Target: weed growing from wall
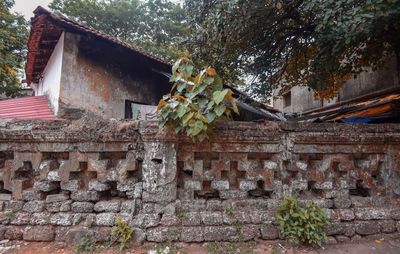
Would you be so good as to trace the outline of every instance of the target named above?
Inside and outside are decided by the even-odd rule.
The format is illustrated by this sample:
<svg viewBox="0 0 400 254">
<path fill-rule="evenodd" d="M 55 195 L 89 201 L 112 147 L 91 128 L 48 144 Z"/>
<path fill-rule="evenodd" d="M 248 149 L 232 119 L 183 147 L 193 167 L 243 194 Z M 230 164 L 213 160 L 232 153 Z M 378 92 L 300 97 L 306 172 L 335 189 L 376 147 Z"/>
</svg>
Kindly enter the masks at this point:
<svg viewBox="0 0 400 254">
<path fill-rule="evenodd" d="M 330 223 L 325 214 L 324 210 L 320 208 L 314 203 L 310 202 L 303 207 L 299 206 L 296 198 L 292 197 L 286 197 L 281 202 L 279 206 L 276 210 L 276 217 L 278 221 L 281 234 L 286 237 L 289 243 L 295 244 L 302 243 L 312 245 L 321 245 L 322 242 L 326 240 L 326 235 L 324 231 L 324 226 Z"/>
<path fill-rule="evenodd" d="M 112 229 L 112 235 L 117 238 L 116 239 L 119 243 L 119 247 L 120 251 L 121 251 L 127 248 L 129 242 L 132 238 L 133 234 L 133 230 L 129 225 L 128 223 L 124 221 L 121 217 L 117 216 L 115 219 L 115 224 L 116 224 Z"/>
</svg>

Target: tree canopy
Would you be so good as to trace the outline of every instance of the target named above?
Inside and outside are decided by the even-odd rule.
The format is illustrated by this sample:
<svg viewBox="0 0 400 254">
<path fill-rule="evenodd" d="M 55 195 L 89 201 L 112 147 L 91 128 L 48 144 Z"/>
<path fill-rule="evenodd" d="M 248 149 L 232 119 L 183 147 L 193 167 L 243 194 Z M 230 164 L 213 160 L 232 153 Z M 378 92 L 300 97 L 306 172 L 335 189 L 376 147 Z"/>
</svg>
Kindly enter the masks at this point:
<svg viewBox="0 0 400 254">
<path fill-rule="evenodd" d="M 27 32 L 26 23 L 23 17 L 10 11 L 14 4 L 14 0 L 1 0 L 0 3 L 0 94 L 4 94 L 7 96 L 14 97 L 20 94 L 20 80 L 18 76 L 18 72 L 22 67 L 24 61 L 26 50 L 26 44 Z"/>
<path fill-rule="evenodd" d="M 185 5 L 190 17 L 191 34 L 188 45 L 193 54 L 193 58 L 216 67 L 225 78 L 232 79 L 239 76 L 253 78 L 248 88 L 253 93 L 266 97 L 271 95 L 271 90 L 279 86 L 284 91 L 295 85 L 307 85 L 315 90 L 317 95 L 323 98 L 330 98 L 339 90 L 343 82 L 366 67 L 378 68 L 389 57 L 395 54 L 400 60 L 400 0 L 186 0 Z"/>
<path fill-rule="evenodd" d="M 51 9 L 59 11 L 69 16 L 74 17 L 92 27 L 102 31 L 122 40 L 131 43 L 144 49 L 167 60 L 173 60 L 178 58 L 183 53 L 179 49 L 178 45 L 186 33 L 186 18 L 184 10 L 180 5 L 168 0 L 151 0 L 147 1 L 141 0 L 54 0 L 50 5 Z"/>
</svg>

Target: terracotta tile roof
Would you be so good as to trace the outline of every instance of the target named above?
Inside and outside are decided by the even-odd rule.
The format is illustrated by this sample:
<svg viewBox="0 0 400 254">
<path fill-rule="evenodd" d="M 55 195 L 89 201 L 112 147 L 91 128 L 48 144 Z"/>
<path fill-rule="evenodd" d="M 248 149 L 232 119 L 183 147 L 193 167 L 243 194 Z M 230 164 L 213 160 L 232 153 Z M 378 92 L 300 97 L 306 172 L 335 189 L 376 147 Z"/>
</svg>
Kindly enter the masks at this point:
<svg viewBox="0 0 400 254">
<path fill-rule="evenodd" d="M 69 31 L 79 33 L 87 34 L 107 41 L 143 56 L 157 63 L 167 66 L 171 66 L 172 64 L 140 48 L 120 40 L 103 32 L 90 27 L 64 15 L 56 13 L 53 13 L 38 5 L 34 12 L 35 16 L 31 20 L 31 29 L 28 44 L 28 54 L 26 66 L 26 73 L 28 85 L 32 82 L 37 82 L 57 42 L 59 37 L 63 31 Z"/>
<path fill-rule="evenodd" d="M 37 96 L 33 97 L 26 97 L 14 99 L 0 100 L 0 118 L 20 119 L 24 119 L 31 120 L 29 119 L 50 120 L 56 120 L 58 119 L 53 113 L 51 109 L 45 96 Z"/>
</svg>

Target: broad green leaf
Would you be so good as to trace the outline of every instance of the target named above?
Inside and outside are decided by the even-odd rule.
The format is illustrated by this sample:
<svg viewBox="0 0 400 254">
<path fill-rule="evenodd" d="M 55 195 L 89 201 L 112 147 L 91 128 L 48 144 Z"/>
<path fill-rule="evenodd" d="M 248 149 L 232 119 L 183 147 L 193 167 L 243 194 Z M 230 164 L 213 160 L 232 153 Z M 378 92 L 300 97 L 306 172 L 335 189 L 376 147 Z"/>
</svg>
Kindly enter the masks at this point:
<svg viewBox="0 0 400 254">
<path fill-rule="evenodd" d="M 219 117 L 224 114 L 225 110 L 226 110 L 226 106 L 222 104 L 220 104 L 216 106 L 215 109 L 215 114 Z"/>
<path fill-rule="evenodd" d="M 192 112 L 187 113 L 183 118 L 182 121 L 185 126 L 187 124 L 189 120 L 191 120 L 194 115 L 194 113 Z"/>
<path fill-rule="evenodd" d="M 224 99 L 226 95 L 228 92 L 228 90 L 226 89 L 222 91 L 216 91 L 213 93 L 213 97 L 214 101 L 217 105 L 221 103 Z"/>
</svg>

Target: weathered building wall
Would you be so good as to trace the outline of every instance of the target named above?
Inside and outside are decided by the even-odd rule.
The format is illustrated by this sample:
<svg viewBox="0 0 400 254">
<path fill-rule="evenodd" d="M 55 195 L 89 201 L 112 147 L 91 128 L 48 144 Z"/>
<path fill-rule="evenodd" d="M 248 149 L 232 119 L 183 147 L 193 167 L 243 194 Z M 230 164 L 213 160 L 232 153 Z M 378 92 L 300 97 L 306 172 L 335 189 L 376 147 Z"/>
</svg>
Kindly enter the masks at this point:
<svg viewBox="0 0 400 254">
<path fill-rule="evenodd" d="M 276 239 L 280 237 L 274 217 L 274 210 L 283 196 L 296 194 L 303 203 L 310 199 L 325 208 L 333 223 L 326 229 L 331 241 L 357 239 L 368 235 L 387 234 L 395 238 L 400 232 L 400 125 L 365 125 L 266 123 L 234 123 L 218 126 L 214 141 L 195 144 L 183 137 L 173 135 L 158 129 L 155 122 L 106 122 L 90 119 L 73 122 L 0 122 L 0 165 L 2 189 L 0 196 L 1 219 L 0 236 L 8 239 L 77 241 L 84 235 L 88 235 L 99 241 L 108 239 L 115 216 L 119 215 L 135 229 L 135 240 L 199 242 L 204 241 L 241 241 L 259 238 L 266 239 Z"/>
<path fill-rule="evenodd" d="M 76 108 L 85 109 L 108 118 L 123 119 L 125 116 L 125 100 L 128 100 L 149 105 L 156 105 L 161 97 L 169 92 L 170 88 L 167 78 L 158 73 L 153 70 L 164 70 L 148 63 L 149 60 L 142 57 L 127 57 L 127 52 L 118 49 L 116 45 L 104 45 L 100 42 L 77 34 L 65 33 L 65 46 L 62 71 L 60 102 L 64 108 Z M 126 57 L 131 60 L 123 62 Z"/>
<path fill-rule="evenodd" d="M 396 57 L 391 57 L 385 64 L 382 69 L 374 71 L 370 68 L 366 71 L 354 76 L 354 77 L 344 83 L 344 84 L 338 95 L 329 100 L 324 100 L 316 99 L 312 90 L 304 86 L 296 86 L 291 89 L 291 106 L 286 106 L 282 97 L 283 96 L 276 96 L 273 101 L 273 107 L 283 112 L 294 113 L 299 113 L 328 106 L 338 102 L 352 99 L 375 92 L 390 88 L 400 87 L 400 84 L 398 71 Z M 274 94 L 277 95 L 279 91 L 277 89 Z"/>
<path fill-rule="evenodd" d="M 33 84 L 32 86 L 35 91 L 35 96 L 39 96 L 46 95 L 52 107 L 54 114 L 58 114 L 59 107 L 60 87 L 61 78 L 62 72 L 62 67 L 64 47 L 64 32 L 60 37 L 56 46 L 55 47 L 53 52 L 43 72 L 42 77 L 39 81 L 39 84 Z"/>
</svg>

